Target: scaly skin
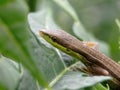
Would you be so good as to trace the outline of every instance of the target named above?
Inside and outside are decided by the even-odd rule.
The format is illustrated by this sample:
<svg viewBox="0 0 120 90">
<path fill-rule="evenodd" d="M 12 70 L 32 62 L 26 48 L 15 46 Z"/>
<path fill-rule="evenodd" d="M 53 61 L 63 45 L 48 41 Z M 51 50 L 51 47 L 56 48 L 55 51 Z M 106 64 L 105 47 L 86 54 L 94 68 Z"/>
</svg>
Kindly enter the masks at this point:
<svg viewBox="0 0 120 90">
<path fill-rule="evenodd" d="M 110 75 L 120 82 L 120 65 L 105 55 L 103 54 L 99 51 L 89 47 L 89 46 L 82 44 L 84 43 L 73 36 L 62 30 L 42 30 L 41 29 L 40 34 L 43 38 L 54 46 L 60 49 L 68 54 L 70 54 L 75 53 L 75 57 L 80 58 L 85 58 L 85 59 L 81 61 L 85 64 L 88 63 L 90 63 L 94 64 L 108 71 Z M 65 49 L 69 51 L 72 52 L 72 53 L 70 53 L 66 51 L 65 50 Z M 63 47 L 64 49 L 62 49 Z"/>
</svg>

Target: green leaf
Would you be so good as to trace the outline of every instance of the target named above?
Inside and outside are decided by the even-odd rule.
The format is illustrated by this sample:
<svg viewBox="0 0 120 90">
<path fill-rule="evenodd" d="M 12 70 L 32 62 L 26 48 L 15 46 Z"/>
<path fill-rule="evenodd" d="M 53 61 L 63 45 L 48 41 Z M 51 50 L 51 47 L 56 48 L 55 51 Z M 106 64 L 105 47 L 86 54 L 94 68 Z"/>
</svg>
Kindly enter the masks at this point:
<svg viewBox="0 0 120 90">
<path fill-rule="evenodd" d="M 120 21 L 117 19 L 116 18 L 116 23 L 120 31 Z"/>
<path fill-rule="evenodd" d="M 0 50 L 1 54 L 18 62 L 18 63 L 22 63 L 24 67 L 26 67 L 29 71 L 39 83 L 42 86 L 46 88 L 50 88 L 49 87 L 42 73 L 42 72 L 37 66 L 35 62 L 35 58 L 32 51 L 33 51 L 33 49 L 30 40 L 30 32 L 28 32 L 27 19 L 27 15 L 28 9 L 24 1 L 22 0 L 15 0 L 8 3 L 3 4 L 5 5 L 0 6 L 0 38 Z"/>
<path fill-rule="evenodd" d="M 22 77 L 21 75 L 21 80 L 20 80 L 17 88 L 15 89 L 20 90 L 37 90 L 40 89 L 36 86 L 38 85 L 39 86 L 35 80 L 29 73 L 29 72 L 24 69 L 23 68 Z"/>
<path fill-rule="evenodd" d="M 18 64 L 14 62 L 7 58 L 3 57 L 1 57 L 0 60 L 0 73 L 1 71 L 0 76 L 0 83 L 8 90 L 15 90 L 20 80 L 21 76 L 21 74 L 18 69 L 19 69 Z"/>
<path fill-rule="evenodd" d="M 110 77 L 100 76 L 84 76 L 84 73 L 79 72 L 75 72 L 71 71 L 72 72 L 68 72 L 54 85 L 54 89 L 57 90 L 67 90 L 65 89 L 70 90 L 78 90 L 82 88 L 88 87 L 98 83 L 99 82 L 109 79 L 110 79 Z"/>
<path fill-rule="evenodd" d="M 0 5 L 2 5 L 12 2 L 10 1 L 15 1 L 13 0 L 0 0 Z"/>
<path fill-rule="evenodd" d="M 116 23 L 119 29 L 119 34 L 120 32 L 120 21 L 117 19 L 116 18 Z M 119 37 L 119 50 L 120 48 L 120 35 Z M 119 60 L 119 62 L 120 62 L 120 61 Z"/>
<path fill-rule="evenodd" d="M 93 87 L 95 90 L 110 90 L 108 86 L 106 88 L 102 85 L 100 84 L 98 84 Z"/>
</svg>

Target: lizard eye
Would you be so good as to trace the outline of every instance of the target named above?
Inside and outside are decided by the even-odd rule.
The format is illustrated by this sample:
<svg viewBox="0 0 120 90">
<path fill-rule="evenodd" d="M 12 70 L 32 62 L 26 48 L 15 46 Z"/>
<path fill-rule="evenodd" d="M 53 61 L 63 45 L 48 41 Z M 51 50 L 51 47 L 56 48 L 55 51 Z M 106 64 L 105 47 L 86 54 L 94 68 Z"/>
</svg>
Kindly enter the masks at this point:
<svg viewBox="0 0 120 90">
<path fill-rule="evenodd" d="M 56 42 L 54 41 L 56 41 L 56 37 L 51 36 L 53 37 L 51 37 L 52 41 Z"/>
</svg>

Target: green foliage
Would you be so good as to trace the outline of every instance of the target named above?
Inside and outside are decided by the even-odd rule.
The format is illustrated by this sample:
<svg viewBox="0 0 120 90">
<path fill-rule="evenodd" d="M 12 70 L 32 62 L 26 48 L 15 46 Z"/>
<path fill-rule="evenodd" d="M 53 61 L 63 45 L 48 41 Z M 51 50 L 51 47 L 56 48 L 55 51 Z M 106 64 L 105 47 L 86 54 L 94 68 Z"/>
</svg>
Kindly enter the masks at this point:
<svg viewBox="0 0 120 90">
<path fill-rule="evenodd" d="M 18 65 L 14 62 L 9 59 L 8 59 L 4 57 L 2 57 L 0 63 L 0 73 L 1 71 L 0 78 L 0 83 L 1 83 L 6 86 L 6 89 L 13 90 L 16 88 L 19 82 L 20 78 L 19 70 L 18 69 Z"/>
<path fill-rule="evenodd" d="M 42 39 L 39 35 L 39 31 L 42 29 L 63 29 L 82 40 L 93 41 L 97 41 L 100 45 L 100 50 L 107 55 L 112 55 L 111 57 L 118 61 L 120 52 L 117 50 L 118 46 L 118 40 L 119 34 L 117 30 L 114 34 L 114 28 L 116 28 L 115 22 L 111 20 L 114 12 L 105 16 L 109 16 L 109 18 L 104 16 L 105 17 L 98 18 L 93 15 L 94 19 L 93 18 L 93 22 L 91 16 L 87 15 L 83 12 L 90 12 L 90 9 L 94 10 L 97 7 L 96 13 L 101 8 L 95 5 L 104 5 L 108 6 L 117 4 L 118 0 L 114 2 L 106 1 L 96 1 L 94 0 L 89 3 L 88 4 L 89 0 L 80 0 L 82 1 L 76 0 L 68 0 L 70 1 L 64 0 L 25 0 L 10 0 L 0 0 L 0 54 L 1 52 L 0 61 L 0 90 L 40 90 L 44 89 L 49 90 L 79 90 L 109 90 L 109 88 L 104 86 L 100 82 L 110 79 L 110 77 L 100 76 L 90 76 L 86 74 L 79 71 L 71 71 L 71 66 L 82 65 L 76 59 L 65 54 L 55 48 Z M 72 65 L 68 66 L 66 65 L 66 61 L 70 62 L 76 60 Z M 105 36 L 105 33 L 109 33 L 107 39 L 101 38 L 102 35 Z M 34 11 L 34 13 L 27 14 L 31 11 Z M 114 23 L 111 29 L 111 22 Z M 91 6 L 89 10 L 87 6 Z M 97 23 L 100 19 L 101 23 Z M 91 29 L 87 31 L 85 28 Z M 111 49 L 109 52 L 109 45 Z M 114 8 L 110 7 L 110 10 Z M 86 21 L 90 19 L 92 21 Z M 109 9 L 106 9 L 106 13 L 107 11 Z M 104 12 L 99 12 L 100 14 Z M 28 14 L 28 19 L 26 18 Z M 115 18 L 120 18 L 116 16 Z M 107 3 L 109 2 L 109 5 Z M 105 30 L 104 27 L 102 27 L 105 26 Z"/>
</svg>

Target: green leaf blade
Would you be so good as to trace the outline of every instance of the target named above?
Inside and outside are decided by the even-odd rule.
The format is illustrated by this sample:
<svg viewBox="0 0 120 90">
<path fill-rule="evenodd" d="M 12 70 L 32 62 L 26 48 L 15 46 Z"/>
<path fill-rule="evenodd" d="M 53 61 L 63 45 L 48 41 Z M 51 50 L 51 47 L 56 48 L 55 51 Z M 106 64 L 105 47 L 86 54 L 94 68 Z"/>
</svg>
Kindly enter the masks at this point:
<svg viewBox="0 0 120 90">
<path fill-rule="evenodd" d="M 36 65 L 34 59 L 35 61 L 35 57 L 32 54 L 31 49 L 32 51 L 32 45 L 30 45 L 30 32 L 28 32 L 27 20 L 26 15 L 27 17 L 28 8 L 26 6 L 25 2 L 17 0 L 8 4 L 3 5 L 5 6 L 0 6 L 0 27 L 3 29 L 0 29 L 0 32 L 3 32 L 1 33 L 0 34 L 0 45 L 1 43 L 2 47 L 0 47 L 0 51 L 2 54 L 3 55 L 12 59 L 18 62 L 18 63 L 22 63 L 38 81 L 40 85 L 46 88 L 50 88 L 49 87 L 44 77 L 39 69 Z M 9 12 L 6 12 L 7 10 Z M 4 11 L 5 9 L 6 11 Z"/>
</svg>

